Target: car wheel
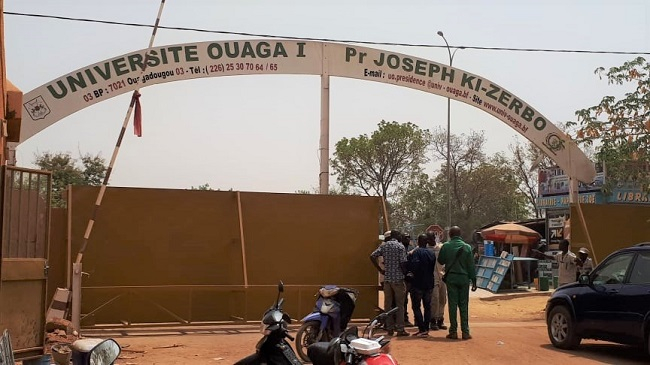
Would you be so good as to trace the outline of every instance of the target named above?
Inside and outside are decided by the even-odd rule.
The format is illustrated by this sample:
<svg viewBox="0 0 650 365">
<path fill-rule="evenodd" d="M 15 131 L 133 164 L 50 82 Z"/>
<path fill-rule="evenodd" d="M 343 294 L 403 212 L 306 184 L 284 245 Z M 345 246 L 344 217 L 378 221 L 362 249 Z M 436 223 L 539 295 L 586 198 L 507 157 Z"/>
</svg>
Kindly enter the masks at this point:
<svg viewBox="0 0 650 365">
<path fill-rule="evenodd" d="M 563 305 L 558 305 L 553 307 L 547 319 L 547 327 L 549 338 L 554 347 L 564 349 L 574 349 L 580 344 L 581 338 L 577 335 L 574 321 L 567 307 Z"/>
</svg>

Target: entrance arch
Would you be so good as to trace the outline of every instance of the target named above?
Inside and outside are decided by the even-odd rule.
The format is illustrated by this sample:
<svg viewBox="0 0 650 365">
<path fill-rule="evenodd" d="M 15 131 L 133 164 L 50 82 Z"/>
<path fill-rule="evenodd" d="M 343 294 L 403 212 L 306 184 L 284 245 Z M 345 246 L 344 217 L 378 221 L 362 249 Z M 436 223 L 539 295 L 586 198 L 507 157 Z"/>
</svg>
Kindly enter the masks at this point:
<svg viewBox="0 0 650 365">
<path fill-rule="evenodd" d="M 321 76 L 321 192 L 323 192 L 323 176 L 329 178 L 329 76 L 342 77 L 393 84 L 447 97 L 471 105 L 492 115 L 532 142 L 559 165 L 570 176 L 589 184 L 595 177 L 595 169 L 592 162 L 558 127 L 527 103 L 496 83 L 477 75 L 433 61 L 378 49 L 333 43 L 286 40 L 235 40 L 230 41 L 187 43 L 140 50 L 89 65 L 57 78 L 25 94 L 24 105 L 28 117 L 23 117 L 19 143 L 23 142 L 63 118 L 96 103 L 139 88 L 167 82 L 208 77 L 265 74 L 297 74 Z M 147 68 L 141 72 L 147 51 Z"/>
</svg>

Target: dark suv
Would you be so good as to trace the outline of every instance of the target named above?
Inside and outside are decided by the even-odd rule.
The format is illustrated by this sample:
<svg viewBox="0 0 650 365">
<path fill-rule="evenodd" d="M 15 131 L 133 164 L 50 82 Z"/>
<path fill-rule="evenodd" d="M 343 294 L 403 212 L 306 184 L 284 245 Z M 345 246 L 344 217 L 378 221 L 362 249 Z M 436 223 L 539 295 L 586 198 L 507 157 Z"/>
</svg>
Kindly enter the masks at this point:
<svg viewBox="0 0 650 365">
<path fill-rule="evenodd" d="M 559 287 L 548 300 L 546 308 L 546 315 L 548 334 L 553 346 L 564 349 L 572 349 L 577 347 L 583 338 L 602 340 L 624 344 L 645 346 L 646 352 L 649 347 L 650 313 L 650 243 L 641 243 L 634 246 L 614 252 L 596 267 L 591 274 L 581 276 L 578 282 Z"/>
</svg>

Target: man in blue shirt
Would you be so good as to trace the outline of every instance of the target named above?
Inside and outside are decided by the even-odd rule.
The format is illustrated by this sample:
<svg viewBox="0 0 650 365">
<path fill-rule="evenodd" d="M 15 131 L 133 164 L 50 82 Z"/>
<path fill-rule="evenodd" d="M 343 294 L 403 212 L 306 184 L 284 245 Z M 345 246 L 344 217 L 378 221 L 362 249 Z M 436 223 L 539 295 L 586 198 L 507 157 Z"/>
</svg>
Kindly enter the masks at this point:
<svg viewBox="0 0 650 365">
<path fill-rule="evenodd" d="M 412 274 L 410 291 L 414 316 L 418 331 L 415 335 L 419 337 L 428 337 L 429 327 L 431 319 L 431 302 L 432 292 L 434 285 L 434 273 L 436 261 L 435 256 L 431 251 L 427 249 L 428 237 L 424 234 L 418 235 L 418 247 L 408 254 L 408 263 L 409 275 Z M 422 312 L 421 306 L 424 306 L 424 315 Z"/>
<path fill-rule="evenodd" d="M 396 230 L 385 232 L 385 242 L 378 247 L 370 256 L 370 260 L 380 273 L 384 275 L 384 311 L 392 310 L 394 302 L 398 309 L 394 316 L 389 316 L 386 321 L 386 325 L 389 337 L 393 335 L 396 328 L 398 336 L 409 336 L 409 333 L 404 330 L 404 314 L 405 310 L 404 303 L 406 293 L 406 289 L 404 281 L 404 274 L 406 267 L 406 251 L 404 245 L 400 242 L 401 234 Z M 378 259 L 382 255 L 383 260 L 384 270 L 379 266 Z"/>
</svg>

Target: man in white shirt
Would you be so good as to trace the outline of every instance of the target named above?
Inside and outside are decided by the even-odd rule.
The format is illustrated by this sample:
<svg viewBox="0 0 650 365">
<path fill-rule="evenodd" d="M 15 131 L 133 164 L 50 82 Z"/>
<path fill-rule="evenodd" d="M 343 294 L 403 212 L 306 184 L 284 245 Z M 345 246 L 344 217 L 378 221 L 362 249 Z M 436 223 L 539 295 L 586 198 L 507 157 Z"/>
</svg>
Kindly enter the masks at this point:
<svg viewBox="0 0 650 365">
<path fill-rule="evenodd" d="M 447 291 L 446 284 L 442 281 L 442 277 L 444 274 L 444 266 L 436 261 L 434 276 L 434 285 L 431 304 L 431 330 L 446 330 L 447 326 L 444 323 L 444 311 L 447 300 Z M 429 240 L 429 247 L 437 259 L 440 251 L 443 245 L 442 236 L 438 236 L 432 231 L 427 231 L 426 234 Z"/>
<path fill-rule="evenodd" d="M 558 263 L 559 275 L 559 282 L 558 282 L 560 286 L 565 284 L 572 283 L 576 281 L 577 264 L 577 256 L 572 252 L 570 250 L 569 245 L 570 247 L 569 241 L 565 239 L 560 243 L 559 247 L 561 252 L 555 255 L 555 258 Z"/>
</svg>

